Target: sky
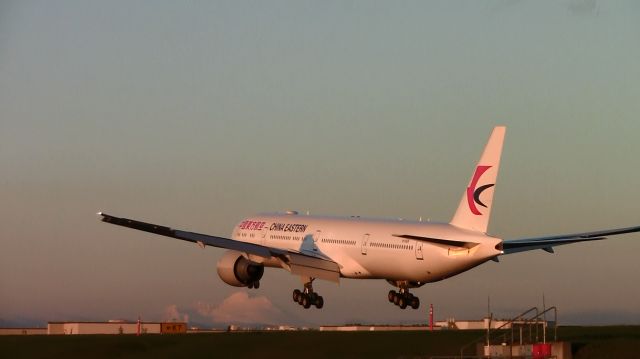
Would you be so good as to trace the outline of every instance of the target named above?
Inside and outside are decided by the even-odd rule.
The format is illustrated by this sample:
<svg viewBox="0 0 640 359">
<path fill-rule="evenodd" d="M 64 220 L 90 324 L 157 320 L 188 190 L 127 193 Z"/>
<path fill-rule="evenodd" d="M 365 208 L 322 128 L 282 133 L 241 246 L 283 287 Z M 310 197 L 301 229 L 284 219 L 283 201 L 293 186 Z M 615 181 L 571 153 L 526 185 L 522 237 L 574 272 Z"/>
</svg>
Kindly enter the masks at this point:
<svg viewBox="0 0 640 359">
<path fill-rule="evenodd" d="M 420 310 L 400 310 L 386 301 L 390 285 L 382 280 L 342 280 L 340 284 L 317 281 L 313 285 L 325 298 L 324 310 L 305 310 L 291 300 L 291 291 L 302 286 L 299 279 L 282 270 L 266 269 L 259 291 L 227 286 L 216 276 L 216 263 L 225 251 L 103 224 L 96 218 L 97 211 L 227 237 L 236 223 L 253 213 L 292 210 L 321 214 L 424 219 L 446 222 L 451 218 L 492 127 L 508 126 L 489 234 L 506 239 L 640 225 L 640 140 L 640 3 L 633 1 L 319 1 L 135 1 L 0 1 L 0 325 L 40 325 L 53 320 L 178 319 L 202 326 L 248 325 L 252 323 L 308 325 L 355 323 L 417 323 L 426 321 L 429 302 L 434 305 L 436 318 L 478 319 L 486 315 L 488 298 L 495 316 L 508 317 L 543 303 L 558 306 L 560 324 L 640 324 L 640 286 L 635 285 L 639 268 L 640 235 L 627 235 L 600 242 L 559 247 L 554 255 L 541 251 L 509 255 L 452 278 L 413 290 L 423 303 Z"/>
</svg>

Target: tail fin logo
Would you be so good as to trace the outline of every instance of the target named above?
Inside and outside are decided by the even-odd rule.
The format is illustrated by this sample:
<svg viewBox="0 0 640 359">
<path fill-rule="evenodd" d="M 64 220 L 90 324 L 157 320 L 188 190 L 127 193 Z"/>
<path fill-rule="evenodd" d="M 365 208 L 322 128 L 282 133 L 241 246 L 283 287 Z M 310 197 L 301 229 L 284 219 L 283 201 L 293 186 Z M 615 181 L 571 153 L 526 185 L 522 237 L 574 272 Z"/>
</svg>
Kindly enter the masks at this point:
<svg viewBox="0 0 640 359">
<path fill-rule="evenodd" d="M 486 208 L 488 207 L 480 200 L 480 196 L 482 192 L 489 188 L 493 187 L 496 184 L 486 184 L 476 188 L 478 182 L 482 176 L 486 171 L 493 166 L 477 166 L 471 182 L 466 192 L 468 204 L 469 208 L 474 215 L 483 215 L 477 208 L 476 204 Z"/>
</svg>

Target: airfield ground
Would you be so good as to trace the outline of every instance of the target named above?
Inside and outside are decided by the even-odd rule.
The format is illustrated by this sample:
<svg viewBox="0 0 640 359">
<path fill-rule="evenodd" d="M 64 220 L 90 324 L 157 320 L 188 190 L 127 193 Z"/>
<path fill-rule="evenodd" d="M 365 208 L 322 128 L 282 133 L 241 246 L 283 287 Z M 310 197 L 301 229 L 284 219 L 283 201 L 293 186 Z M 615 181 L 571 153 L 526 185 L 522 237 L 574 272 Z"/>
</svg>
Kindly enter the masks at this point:
<svg viewBox="0 0 640 359">
<path fill-rule="evenodd" d="M 432 356 L 460 355 L 460 347 L 483 335 L 481 331 L 392 332 L 338 332 L 292 331 L 285 332 L 210 333 L 206 334 L 154 335 L 135 336 L 129 335 L 83 335 L 49 336 L 45 335 L 5 336 L 0 337 L 0 357 L 5 358 L 175 358 L 179 357 L 198 358 L 325 358 L 428 358 Z M 558 340 L 573 342 L 572 349 L 575 359 L 606 358 L 640 358 L 640 326 L 606 326 L 602 327 L 559 327 Z"/>
</svg>

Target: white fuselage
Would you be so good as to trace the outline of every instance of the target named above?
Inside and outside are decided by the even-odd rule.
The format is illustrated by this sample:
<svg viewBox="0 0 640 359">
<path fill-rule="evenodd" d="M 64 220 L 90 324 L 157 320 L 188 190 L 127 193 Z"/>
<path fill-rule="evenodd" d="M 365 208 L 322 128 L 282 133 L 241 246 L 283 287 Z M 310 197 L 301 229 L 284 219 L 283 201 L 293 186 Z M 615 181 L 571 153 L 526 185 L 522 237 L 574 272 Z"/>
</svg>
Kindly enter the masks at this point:
<svg viewBox="0 0 640 359">
<path fill-rule="evenodd" d="M 340 276 L 348 278 L 386 279 L 392 281 L 409 281 L 419 285 L 444 279 L 465 271 L 485 262 L 501 253 L 499 246 L 502 241 L 479 232 L 466 230 L 449 224 L 416 222 L 412 221 L 367 219 L 356 217 L 327 217 L 291 214 L 269 214 L 253 216 L 244 220 L 235 227 L 232 236 L 234 240 L 278 248 L 323 255 L 340 265 Z M 444 240 L 450 240 L 479 243 L 471 249 L 413 239 L 400 238 L 399 235 L 406 235 Z M 268 266 L 280 266 L 264 262 Z"/>
</svg>

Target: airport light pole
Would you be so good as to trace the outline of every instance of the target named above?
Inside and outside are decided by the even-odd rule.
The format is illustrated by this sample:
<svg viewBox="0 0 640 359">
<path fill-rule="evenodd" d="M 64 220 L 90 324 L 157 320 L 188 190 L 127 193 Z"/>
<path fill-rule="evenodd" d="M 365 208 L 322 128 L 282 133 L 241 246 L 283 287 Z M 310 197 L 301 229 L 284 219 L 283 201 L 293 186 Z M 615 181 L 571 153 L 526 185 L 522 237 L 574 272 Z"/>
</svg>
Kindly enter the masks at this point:
<svg viewBox="0 0 640 359">
<path fill-rule="evenodd" d="M 433 304 L 430 304 L 429 311 L 429 330 L 432 331 L 433 331 Z"/>
</svg>

